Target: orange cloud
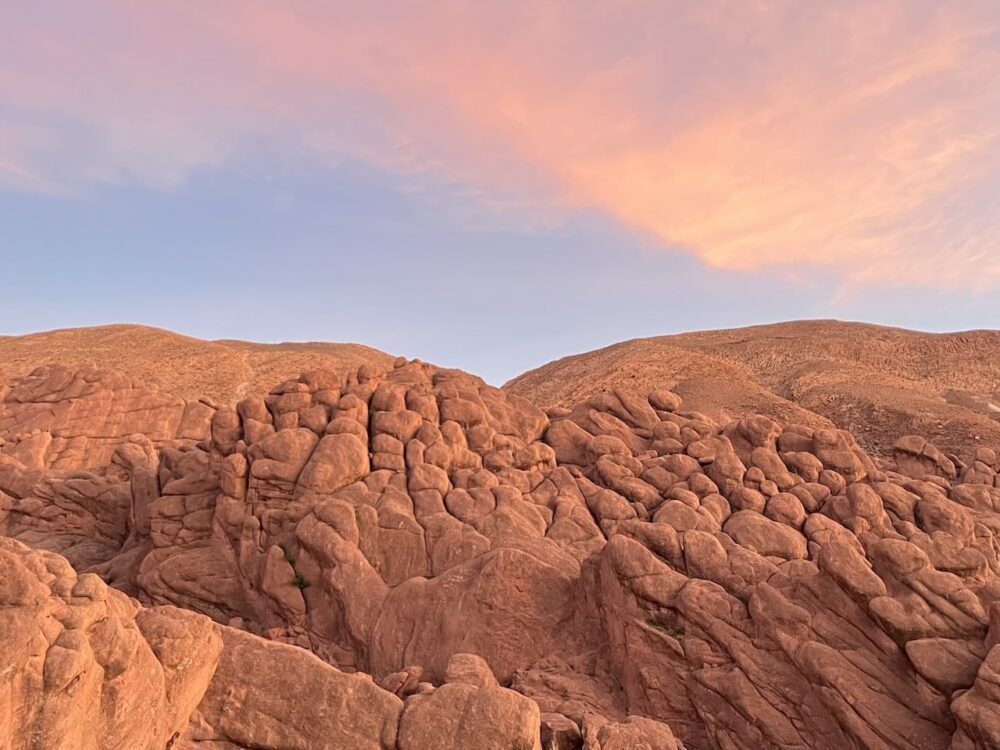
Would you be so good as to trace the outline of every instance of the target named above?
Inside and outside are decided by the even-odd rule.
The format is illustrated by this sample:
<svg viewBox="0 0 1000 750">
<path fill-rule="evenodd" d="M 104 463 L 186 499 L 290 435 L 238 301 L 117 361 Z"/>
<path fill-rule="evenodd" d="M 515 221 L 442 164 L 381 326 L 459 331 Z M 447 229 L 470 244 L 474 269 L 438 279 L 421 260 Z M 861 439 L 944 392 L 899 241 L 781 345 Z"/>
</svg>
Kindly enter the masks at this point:
<svg viewBox="0 0 1000 750">
<path fill-rule="evenodd" d="M 0 73 L 0 105 L 82 124 L 93 137 L 65 165 L 38 159 L 25 169 L 46 179 L 136 179 L 172 185 L 196 168 L 225 162 L 241 142 L 262 139 L 330 159 L 363 159 L 384 168 L 458 181 L 549 213 L 578 208 L 599 209 L 668 246 L 682 249 L 721 269 L 786 268 L 864 282 L 991 288 L 1000 284 L 1000 215 L 992 198 L 1000 189 L 1000 9 L 992 0 L 939 5 L 919 0 L 807 4 L 785 1 L 621 2 L 379 3 L 233 1 L 140 3 L 118 0 L 83 28 L 52 32 L 42 23 L 30 33 L 0 40 L 15 62 Z"/>
</svg>

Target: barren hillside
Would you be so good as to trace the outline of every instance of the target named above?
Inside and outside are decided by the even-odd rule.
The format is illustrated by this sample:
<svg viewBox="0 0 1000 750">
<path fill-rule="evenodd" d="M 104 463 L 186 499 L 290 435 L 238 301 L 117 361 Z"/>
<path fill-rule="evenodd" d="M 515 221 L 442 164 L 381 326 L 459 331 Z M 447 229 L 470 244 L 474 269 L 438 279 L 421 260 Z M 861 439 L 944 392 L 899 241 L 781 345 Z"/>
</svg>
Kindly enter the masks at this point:
<svg viewBox="0 0 1000 750">
<path fill-rule="evenodd" d="M 157 385 L 175 396 L 195 400 L 202 397 L 230 405 L 246 395 L 262 395 L 277 383 L 313 369 L 325 369 L 345 374 L 362 364 L 385 365 L 392 361 L 391 355 L 360 344 L 320 342 L 265 344 L 231 340 L 208 341 L 185 336 L 161 329 L 136 325 L 111 325 L 101 327 L 66 329 L 21 336 L 0 337 L 0 374 L 10 378 L 26 375 L 39 366 L 56 364 L 71 368 L 90 367 L 124 372 L 134 379 Z"/>
<path fill-rule="evenodd" d="M 694 409 L 677 394 L 661 387 L 640 392 L 613 370 L 593 390 L 564 407 L 543 408 L 472 375 L 403 359 L 281 379 L 266 394 L 250 394 L 231 405 L 150 388 L 131 373 L 48 365 L 0 383 L 0 747 L 17 750 L 993 750 L 1000 746 L 1000 458 L 996 443 L 984 443 L 965 459 L 950 457 L 920 435 L 904 436 L 884 456 L 871 456 L 848 431 L 824 427 L 822 418 L 768 390 L 797 368 L 775 343 L 767 356 L 730 332 L 690 336 L 689 348 L 627 345 L 623 359 L 656 379 L 656 356 L 643 360 L 629 348 L 688 357 Z M 899 382 L 920 382 L 929 393 L 957 386 L 969 393 L 988 377 L 989 366 L 960 341 L 955 362 L 969 362 L 961 377 L 901 350 Z M 796 382 L 838 383 L 853 356 L 858 367 L 889 376 L 876 354 L 832 348 L 837 357 L 811 350 Z M 711 395 L 787 409 L 781 421 L 759 415 L 717 421 Z"/>
<path fill-rule="evenodd" d="M 863 324 L 828 321 L 807 321 L 634 340 L 552 362 L 515 378 L 504 387 L 543 406 L 568 405 L 593 392 L 624 387 L 641 393 L 657 387 L 671 388 L 684 397 L 690 408 L 716 416 L 758 413 L 817 426 L 831 423 L 853 432 L 864 447 L 883 455 L 900 436 L 911 433 L 926 435 L 944 449 L 968 454 L 979 444 L 1000 442 L 1000 331 L 983 331 L 949 334 L 931 334 Z"/>
</svg>

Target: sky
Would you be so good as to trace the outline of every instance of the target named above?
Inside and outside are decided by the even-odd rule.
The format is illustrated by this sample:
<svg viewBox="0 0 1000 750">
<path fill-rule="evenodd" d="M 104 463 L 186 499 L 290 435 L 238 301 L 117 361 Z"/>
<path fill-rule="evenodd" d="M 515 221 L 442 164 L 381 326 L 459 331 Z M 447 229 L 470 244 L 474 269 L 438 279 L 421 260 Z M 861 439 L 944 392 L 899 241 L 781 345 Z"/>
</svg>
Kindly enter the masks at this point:
<svg viewBox="0 0 1000 750">
<path fill-rule="evenodd" d="M 1000 328 L 1000 4 L 993 0 L 840 0 L 833 4 L 779 0 L 525 0 L 350 2 L 335 0 L 92 0 L 0 1 L 0 335 L 127 321 L 205 338 L 350 341 L 475 372 L 495 384 L 557 357 L 636 337 L 809 318 L 859 320 L 931 331 Z"/>
</svg>

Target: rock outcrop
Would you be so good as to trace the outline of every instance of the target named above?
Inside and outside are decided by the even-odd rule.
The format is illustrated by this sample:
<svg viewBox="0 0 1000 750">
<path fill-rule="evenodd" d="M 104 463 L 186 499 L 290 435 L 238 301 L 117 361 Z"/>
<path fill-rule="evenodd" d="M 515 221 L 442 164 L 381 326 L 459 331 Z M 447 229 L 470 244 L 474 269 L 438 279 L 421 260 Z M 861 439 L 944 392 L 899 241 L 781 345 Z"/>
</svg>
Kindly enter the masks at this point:
<svg viewBox="0 0 1000 750">
<path fill-rule="evenodd" d="M 658 388 L 670 388 L 682 396 L 689 407 L 717 418 L 738 418 L 759 413 L 785 423 L 796 423 L 816 428 L 848 429 L 869 452 L 890 458 L 896 439 L 907 434 L 922 435 L 947 453 L 971 454 L 977 446 L 1000 443 L 1000 331 L 935 334 L 858 323 L 812 320 L 633 340 L 551 362 L 514 378 L 503 387 L 542 406 L 571 406 L 597 392 L 624 388 L 642 394 Z"/>
<path fill-rule="evenodd" d="M 232 404 L 244 397 L 266 394 L 274 384 L 305 371 L 323 369 L 346 375 L 365 363 L 385 367 L 393 360 L 390 354 L 359 344 L 320 342 L 267 344 L 235 340 L 206 341 L 165 330 L 141 325 L 109 325 L 94 327 L 56 330 L 20 336 L 0 336 L 0 373 L 19 378 L 40 368 L 57 364 L 74 371 L 88 369 L 121 371 L 138 380 L 153 383 L 177 397 L 193 401 L 205 398 L 220 404 Z"/>
<path fill-rule="evenodd" d="M 408 750 L 429 748 L 540 749 L 538 707 L 532 700 L 500 686 L 480 657 L 461 653 L 450 661 L 446 683 L 438 687 L 425 683 L 405 701 L 374 683 L 368 675 L 344 673 L 306 651 L 211 622 L 207 617 L 173 607 L 144 608 L 92 574 L 77 575 L 62 557 L 31 549 L 16 541 L 0 538 L 0 665 L 0 699 L 5 710 L 0 716 L 0 743 L 11 750 L 204 750 L 208 748 L 273 748 L 283 750 Z"/>
<path fill-rule="evenodd" d="M 0 696 L 4 709 L 0 714 L 0 746 L 14 750 L 103 750 L 109 748 L 161 748 L 170 746 L 187 725 L 188 719 L 212 678 L 223 646 L 209 618 L 174 608 L 143 610 L 122 593 L 109 588 L 94 574 L 77 575 L 65 560 L 52 553 L 31 550 L 16 541 L 0 538 Z"/>
<path fill-rule="evenodd" d="M 36 726 L 54 747 L 76 747 L 75 723 L 59 724 L 66 686 L 81 673 L 72 710 L 102 723 L 106 747 L 243 748 L 416 748 L 736 750 L 747 748 L 983 749 L 996 746 L 1000 607 L 1000 464 L 991 446 L 965 456 L 944 453 L 923 438 L 901 435 L 890 457 L 871 457 L 847 431 L 750 416 L 723 422 L 691 410 L 671 391 L 610 390 L 548 411 L 463 373 L 401 360 L 383 368 L 365 366 L 346 377 L 316 370 L 231 406 L 200 402 L 195 419 L 189 403 L 160 394 L 164 407 L 133 409 L 143 385 L 103 389 L 114 377 L 43 373 L 9 384 L 10 393 L 48 394 L 49 423 L 33 398 L 8 401 L 12 419 L 53 435 L 44 449 L 21 448 L 31 435 L 0 447 L 0 532 L 14 539 L 0 549 L 26 571 L 1 590 L 9 653 L 0 664 L 0 696 L 20 719 L 1 726 L 12 747 L 34 747 Z M 165 707 L 133 728 L 129 700 Z M 55 442 L 67 425 L 78 425 L 83 449 Z M 45 688 L 49 652 L 65 675 Z M 130 655 L 115 663 L 105 641 Z"/>
</svg>

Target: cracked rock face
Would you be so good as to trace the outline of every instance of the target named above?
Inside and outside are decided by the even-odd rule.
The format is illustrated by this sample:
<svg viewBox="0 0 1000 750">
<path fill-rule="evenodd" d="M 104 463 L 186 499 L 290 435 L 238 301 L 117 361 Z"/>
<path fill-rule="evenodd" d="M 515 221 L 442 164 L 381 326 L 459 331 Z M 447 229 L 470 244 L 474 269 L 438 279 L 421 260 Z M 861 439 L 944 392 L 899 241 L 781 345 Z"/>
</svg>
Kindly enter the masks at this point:
<svg viewBox="0 0 1000 750">
<path fill-rule="evenodd" d="M 8 384 L 0 424 L 11 437 L 0 449 L 0 529 L 5 570 L 23 571 L 0 580 L 0 694 L 4 747 L 297 748 L 542 748 L 624 749 L 989 748 L 1000 742 L 1000 629 L 1000 464 L 988 445 L 966 457 L 945 454 L 921 437 L 902 436 L 889 459 L 872 458 L 848 432 L 751 416 L 722 423 L 686 408 L 676 393 L 611 390 L 548 412 L 462 372 L 401 360 L 388 367 L 363 366 L 348 377 L 313 371 L 232 407 L 179 400 L 114 375 L 47 370 Z M 84 723 L 96 722 L 103 734 L 79 734 Z"/>
<path fill-rule="evenodd" d="M 77 574 L 64 559 L 53 553 L 37 551 L 11 539 L 0 539 L 0 691 L 5 709 L 0 720 L 0 746 L 7 748 L 87 749 L 164 747 L 186 727 L 190 716 L 205 691 L 216 668 L 222 645 L 211 621 L 204 616 L 174 608 L 142 609 L 125 595 L 106 586 L 94 573 Z"/>
</svg>

